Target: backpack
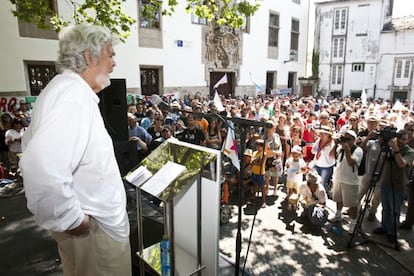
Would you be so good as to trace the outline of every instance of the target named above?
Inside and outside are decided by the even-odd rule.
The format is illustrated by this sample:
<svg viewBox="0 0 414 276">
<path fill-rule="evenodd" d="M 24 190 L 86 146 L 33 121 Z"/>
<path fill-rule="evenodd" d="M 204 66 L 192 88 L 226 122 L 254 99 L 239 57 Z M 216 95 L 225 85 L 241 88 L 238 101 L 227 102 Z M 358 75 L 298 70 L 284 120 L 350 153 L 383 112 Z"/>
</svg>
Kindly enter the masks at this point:
<svg viewBox="0 0 414 276">
<path fill-rule="evenodd" d="M 366 160 L 366 153 L 363 149 L 363 155 L 359 166 L 356 165 L 358 170 L 358 176 L 361 176 L 365 174 L 366 170 L 365 166 Z M 357 146 L 355 145 L 354 144 L 351 148 L 351 155 L 356 150 Z M 344 155 L 344 153 L 342 153 L 341 160 L 343 159 Z M 352 167 L 354 173 L 355 170 L 353 166 L 353 168 Z"/>
<path fill-rule="evenodd" d="M 363 149 L 363 155 L 359 166 L 358 167 L 358 176 L 361 176 L 365 174 L 366 170 L 365 166 L 366 160 L 366 153 Z M 358 146 L 354 145 L 351 148 L 351 155 L 354 152 L 357 147 Z M 354 167 L 353 170 L 354 172 Z"/>
</svg>

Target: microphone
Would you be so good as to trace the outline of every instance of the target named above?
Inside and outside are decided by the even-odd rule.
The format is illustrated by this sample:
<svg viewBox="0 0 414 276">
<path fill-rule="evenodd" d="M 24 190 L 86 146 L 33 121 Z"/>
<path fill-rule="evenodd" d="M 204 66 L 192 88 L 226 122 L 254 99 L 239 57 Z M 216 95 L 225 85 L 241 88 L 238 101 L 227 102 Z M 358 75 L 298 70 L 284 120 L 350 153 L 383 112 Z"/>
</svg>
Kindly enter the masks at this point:
<svg viewBox="0 0 414 276">
<path fill-rule="evenodd" d="M 217 114 L 213 113 L 203 113 L 188 111 L 185 112 L 191 113 L 195 115 L 199 115 L 203 116 L 208 117 L 208 116 L 215 117 L 224 122 L 229 121 L 233 121 L 235 124 L 245 126 L 266 127 L 272 127 L 272 125 L 265 122 L 257 121 L 244 118 L 233 117 L 229 118 L 228 117 L 224 118 Z M 166 108 L 169 112 L 173 112 L 173 108 L 169 104 L 162 100 L 160 96 L 156 94 L 152 94 L 151 98 L 151 102 L 157 105 L 161 108 Z M 178 110 L 181 111 L 181 109 Z"/>
<path fill-rule="evenodd" d="M 162 109 L 167 109 L 170 113 L 172 110 L 172 109 L 168 102 L 163 101 L 161 97 L 160 96 L 156 94 L 152 94 L 151 98 L 151 102 L 154 104 L 155 104 L 161 108 Z"/>
</svg>

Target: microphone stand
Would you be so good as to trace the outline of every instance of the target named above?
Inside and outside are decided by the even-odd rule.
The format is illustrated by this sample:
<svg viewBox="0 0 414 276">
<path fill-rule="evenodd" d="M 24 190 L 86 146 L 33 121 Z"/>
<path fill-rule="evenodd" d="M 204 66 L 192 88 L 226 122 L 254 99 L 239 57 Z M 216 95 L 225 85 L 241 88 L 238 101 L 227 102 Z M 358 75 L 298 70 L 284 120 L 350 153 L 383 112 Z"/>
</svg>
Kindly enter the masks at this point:
<svg viewBox="0 0 414 276">
<path fill-rule="evenodd" d="M 222 118 L 219 114 L 214 114 L 222 120 L 226 121 L 232 121 L 237 127 L 238 131 L 240 135 L 240 148 L 239 152 L 240 167 L 238 179 L 238 185 L 237 189 L 238 195 L 238 220 L 237 224 L 236 247 L 236 254 L 235 271 L 235 275 L 238 276 L 240 272 L 240 260 L 242 239 L 241 232 L 242 205 L 242 196 L 243 176 L 244 160 L 243 155 L 245 150 L 246 138 L 247 133 L 249 130 L 250 126 L 263 127 L 267 126 L 267 123 L 246 119 L 234 117 L 228 118 Z"/>
<path fill-rule="evenodd" d="M 235 117 L 222 117 L 221 115 L 214 113 L 204 113 L 189 111 L 181 110 L 181 108 L 176 109 L 176 110 L 194 114 L 200 116 L 211 117 L 215 117 L 222 121 L 226 123 L 229 121 L 233 122 L 235 127 L 232 129 L 237 131 L 240 135 L 240 149 L 238 152 L 240 163 L 240 167 L 238 179 L 238 185 L 237 189 L 238 195 L 238 220 L 237 224 L 236 247 L 235 276 L 238 276 L 240 272 L 240 265 L 241 243 L 242 239 L 241 232 L 242 204 L 242 194 L 243 176 L 244 160 L 243 156 L 245 151 L 246 137 L 248 131 L 251 126 L 258 127 L 265 127 L 269 125 L 268 123 L 243 118 Z M 166 105 L 169 112 L 173 112 L 173 108 L 165 103 L 163 104 Z M 159 99 L 155 97 L 156 101 Z"/>
</svg>

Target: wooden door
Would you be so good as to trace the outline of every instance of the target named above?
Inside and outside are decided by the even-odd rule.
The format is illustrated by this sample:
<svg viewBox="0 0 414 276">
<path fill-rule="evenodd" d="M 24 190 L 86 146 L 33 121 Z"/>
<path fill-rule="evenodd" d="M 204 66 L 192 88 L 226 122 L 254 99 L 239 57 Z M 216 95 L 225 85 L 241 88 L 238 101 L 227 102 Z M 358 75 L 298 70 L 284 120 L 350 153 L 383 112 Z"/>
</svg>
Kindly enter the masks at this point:
<svg viewBox="0 0 414 276">
<path fill-rule="evenodd" d="M 221 95 L 225 96 L 226 98 L 235 96 L 234 95 L 234 73 L 232 72 L 211 72 L 210 75 L 210 97 L 213 98 L 215 93 L 215 89 L 214 87 L 218 82 L 222 80 L 225 75 L 227 76 L 227 82 L 224 82 L 217 87 L 218 94 Z"/>
<path fill-rule="evenodd" d="M 147 95 L 149 96 L 153 94 L 160 94 L 159 83 L 159 69 L 153 68 L 141 68 L 141 94 L 143 95 Z"/>
</svg>

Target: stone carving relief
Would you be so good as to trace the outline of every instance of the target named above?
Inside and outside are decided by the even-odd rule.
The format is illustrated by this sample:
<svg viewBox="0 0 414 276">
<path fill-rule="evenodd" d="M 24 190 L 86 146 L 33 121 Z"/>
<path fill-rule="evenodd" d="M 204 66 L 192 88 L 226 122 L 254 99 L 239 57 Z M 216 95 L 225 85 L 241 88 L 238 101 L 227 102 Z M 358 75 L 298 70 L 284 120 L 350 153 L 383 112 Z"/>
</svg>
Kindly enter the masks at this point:
<svg viewBox="0 0 414 276">
<path fill-rule="evenodd" d="M 206 61 L 210 64 L 214 64 L 214 68 L 235 68 L 239 67 L 240 59 L 240 49 L 241 45 L 239 36 L 230 31 L 226 30 L 218 29 L 210 29 L 205 36 L 206 49 L 205 54 Z"/>
</svg>

